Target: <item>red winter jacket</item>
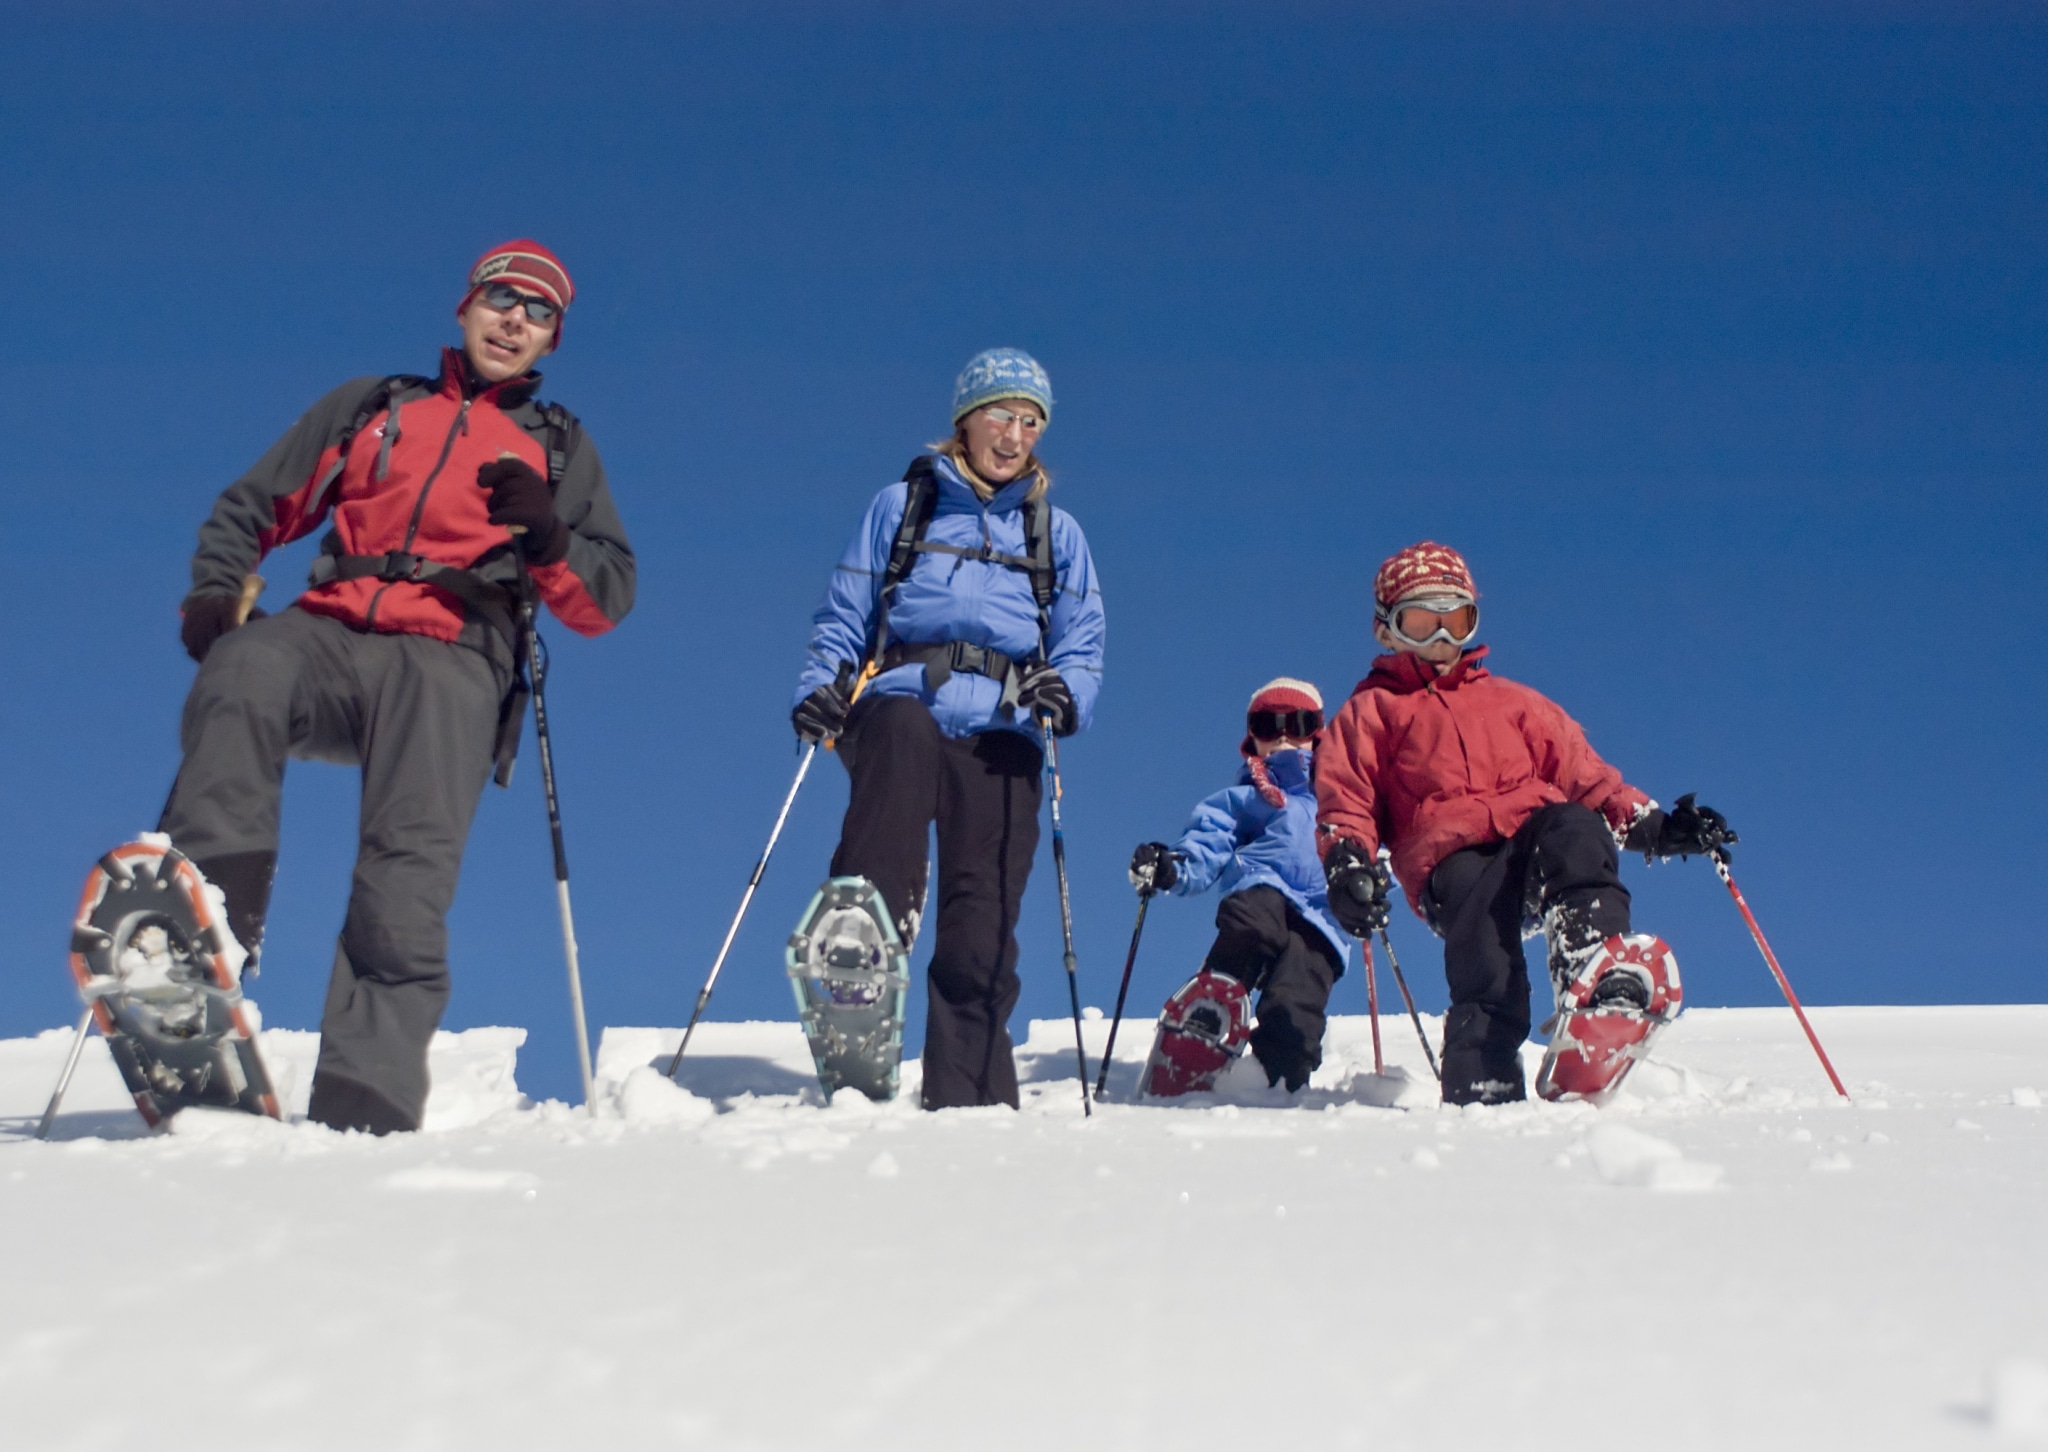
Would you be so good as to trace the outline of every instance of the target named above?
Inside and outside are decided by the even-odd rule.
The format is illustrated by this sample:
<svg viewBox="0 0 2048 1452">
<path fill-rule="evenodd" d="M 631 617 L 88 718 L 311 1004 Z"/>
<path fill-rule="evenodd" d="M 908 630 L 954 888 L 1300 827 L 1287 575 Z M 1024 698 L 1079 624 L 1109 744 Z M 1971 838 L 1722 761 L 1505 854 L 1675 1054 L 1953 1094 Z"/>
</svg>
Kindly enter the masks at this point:
<svg viewBox="0 0 2048 1452">
<path fill-rule="evenodd" d="M 1650 801 L 1592 751 L 1579 725 L 1547 697 L 1528 687 L 1491 675 L 1479 662 L 1487 647 L 1467 651 L 1442 677 L 1421 657 L 1407 653 L 1382 655 L 1329 725 L 1317 755 L 1318 839 L 1325 853 L 1338 838 L 1350 840 L 1370 855 L 1384 842 L 1412 907 L 1421 914 L 1421 895 L 1437 865 L 1458 849 L 1507 839 L 1540 807 L 1570 800 L 1594 807 L 1619 834 Z"/>
<path fill-rule="evenodd" d="M 436 381 L 404 380 L 343 448 L 342 437 L 385 381 L 369 377 L 343 385 L 315 404 L 244 477 L 224 491 L 204 527 L 193 563 L 194 595 L 232 595 L 269 550 L 304 536 L 332 517 L 325 554 L 371 556 L 402 552 L 512 585 L 518 576 L 510 533 L 488 522 L 488 494 L 477 484 L 478 467 L 512 452 L 545 476 L 551 430 L 533 396 L 539 374 L 486 386 L 472 378 L 459 351 L 447 349 Z M 565 431 L 566 457 L 555 495 L 556 512 L 569 526 L 565 556 L 530 568 L 541 598 L 562 622 L 585 636 L 607 631 L 632 607 L 636 564 L 612 502 L 595 445 L 573 424 Z M 504 647 L 481 616 L 448 591 L 419 581 L 370 577 L 317 583 L 298 599 L 300 607 L 358 628 L 460 641 L 496 654 Z"/>
</svg>

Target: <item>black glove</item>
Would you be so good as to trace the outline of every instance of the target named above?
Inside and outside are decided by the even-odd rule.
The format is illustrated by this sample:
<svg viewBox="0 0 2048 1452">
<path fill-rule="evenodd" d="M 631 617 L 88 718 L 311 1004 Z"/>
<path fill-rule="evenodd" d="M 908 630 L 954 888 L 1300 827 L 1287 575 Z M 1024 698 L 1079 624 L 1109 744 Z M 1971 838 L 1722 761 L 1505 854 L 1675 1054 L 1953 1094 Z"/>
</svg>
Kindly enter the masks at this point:
<svg viewBox="0 0 2048 1452">
<path fill-rule="evenodd" d="M 181 641 L 188 654 L 197 662 L 202 662 L 219 638 L 246 621 L 236 619 L 242 606 L 239 596 L 195 595 L 186 599 L 182 606 Z M 259 608 L 252 608 L 246 619 L 262 618 L 268 613 Z"/>
<path fill-rule="evenodd" d="M 1031 719 L 1050 717 L 1053 734 L 1062 738 L 1072 735 L 1078 726 L 1078 712 L 1070 690 L 1055 668 L 1048 663 L 1040 662 L 1022 667 L 1018 684 L 1018 704 Z"/>
<path fill-rule="evenodd" d="M 1179 879 L 1177 856 L 1165 843 L 1149 842 L 1139 846 L 1134 852 L 1128 872 L 1131 883 L 1142 895 L 1170 890 Z"/>
<path fill-rule="evenodd" d="M 489 522 L 515 530 L 524 557 L 531 563 L 544 564 L 560 561 L 567 553 L 570 531 L 557 514 L 546 479 L 523 459 L 504 457 L 478 467 L 477 484 L 490 492 Z"/>
<path fill-rule="evenodd" d="M 1331 913 L 1345 930 L 1362 939 L 1387 926 L 1391 913 L 1389 899 L 1392 877 L 1385 863 L 1370 857 L 1349 840 L 1340 840 L 1327 852 L 1324 862 Z"/>
<path fill-rule="evenodd" d="M 1740 840 L 1723 815 L 1711 808 L 1696 805 L 1694 794 L 1688 793 L 1678 799 L 1669 813 L 1655 809 L 1648 812 L 1630 829 L 1624 844 L 1629 850 L 1641 852 L 1647 857 L 1707 855 L 1717 850 L 1726 858 L 1725 845 Z"/>
<path fill-rule="evenodd" d="M 834 681 L 818 686 L 792 709 L 792 721 L 800 741 L 805 744 L 815 744 L 838 736 L 843 730 L 851 705 L 849 685 L 852 677 L 852 665 L 842 661 Z"/>
</svg>

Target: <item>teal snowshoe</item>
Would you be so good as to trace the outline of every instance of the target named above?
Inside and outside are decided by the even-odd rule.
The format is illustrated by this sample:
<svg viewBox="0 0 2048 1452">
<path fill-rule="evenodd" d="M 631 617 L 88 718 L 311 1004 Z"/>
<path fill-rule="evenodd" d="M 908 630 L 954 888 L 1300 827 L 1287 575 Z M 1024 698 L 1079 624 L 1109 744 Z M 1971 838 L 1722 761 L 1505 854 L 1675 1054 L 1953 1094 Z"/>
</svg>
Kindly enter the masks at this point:
<svg viewBox="0 0 2048 1452">
<path fill-rule="evenodd" d="M 827 1099 L 841 1087 L 853 1087 L 879 1103 L 893 1099 L 898 1089 L 909 958 L 878 889 L 865 877 L 836 877 L 825 882 L 814 896 L 789 940 L 785 958 L 799 1013 Z"/>
</svg>

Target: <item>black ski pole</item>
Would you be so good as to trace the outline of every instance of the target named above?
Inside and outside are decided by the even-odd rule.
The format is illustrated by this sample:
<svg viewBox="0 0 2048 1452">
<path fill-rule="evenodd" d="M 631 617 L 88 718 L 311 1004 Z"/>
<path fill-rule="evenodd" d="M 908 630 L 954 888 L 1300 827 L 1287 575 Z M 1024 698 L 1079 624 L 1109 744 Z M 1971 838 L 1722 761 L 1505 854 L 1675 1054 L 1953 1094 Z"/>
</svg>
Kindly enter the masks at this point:
<svg viewBox="0 0 2048 1452">
<path fill-rule="evenodd" d="M 1104 1056 L 1095 1092 L 1098 1101 L 1104 1095 L 1115 1044 L 1150 899 L 1155 891 L 1148 886 L 1140 891 L 1140 901 L 1130 945 L 1118 992 Z"/>
<path fill-rule="evenodd" d="M 1082 1033 L 1070 903 L 1061 811 L 1061 790 L 1056 741 L 1049 716 L 1041 716 L 1046 770 L 1052 786 L 1051 813 L 1053 848 L 1063 935 L 1064 963 L 1069 985 L 1084 1113 L 1084 1118 L 1092 1116 Z"/>
<path fill-rule="evenodd" d="M 1390 968 L 1398 986 L 1434 1077 L 1441 1083 L 1442 1074 L 1421 1023 L 1414 1002 L 1392 946 L 1386 929 L 1383 925 L 1379 930 L 1380 939 L 1389 960 Z"/>
<path fill-rule="evenodd" d="M 763 851 L 752 872 L 735 914 L 698 996 L 681 1042 L 666 1071 L 667 1077 L 674 1079 L 690 1041 L 708 1005 L 724 962 L 740 928 L 800 789 L 813 762 L 820 743 L 828 751 L 834 749 L 834 738 L 827 737 L 821 743 L 813 742 L 803 751 L 798 770 L 784 799 Z M 858 702 L 867 686 L 879 672 L 875 658 L 871 657 L 856 679 L 848 698 L 848 708 Z"/>
<path fill-rule="evenodd" d="M 666 1071 L 667 1077 L 674 1079 L 696 1028 L 708 1005 L 721 970 L 758 887 L 794 802 L 817 753 L 818 743 L 812 742 L 803 752 L 798 769 L 783 802 L 763 851 L 753 869 L 738 907 L 698 996 L 681 1042 Z"/>
<path fill-rule="evenodd" d="M 533 585 L 522 560 L 522 599 L 520 617 L 524 634 L 543 789 L 553 850 L 557 900 L 566 963 L 575 1038 L 585 1108 L 592 1103 L 593 1077 L 569 887 L 569 877 L 545 700 L 547 654 L 536 627 Z"/>
</svg>

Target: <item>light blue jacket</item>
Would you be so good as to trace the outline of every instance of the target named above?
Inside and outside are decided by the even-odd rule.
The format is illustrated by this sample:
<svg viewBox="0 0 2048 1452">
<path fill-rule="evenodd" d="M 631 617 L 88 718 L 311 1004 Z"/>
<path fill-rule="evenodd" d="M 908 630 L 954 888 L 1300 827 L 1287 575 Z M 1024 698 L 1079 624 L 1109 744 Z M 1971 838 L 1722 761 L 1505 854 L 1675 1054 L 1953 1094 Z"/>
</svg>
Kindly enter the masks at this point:
<svg viewBox="0 0 2048 1452">
<path fill-rule="evenodd" d="M 1269 780 L 1284 793 L 1284 805 L 1271 805 L 1254 784 L 1249 763 L 1240 773 L 1239 784 L 1202 800 L 1174 848 L 1182 856 L 1172 893 L 1193 896 L 1217 884 L 1225 897 L 1255 886 L 1270 886 L 1282 892 L 1333 946 L 1347 967 L 1350 939 L 1329 916 L 1326 883 L 1315 839 L 1317 805 L 1309 750 L 1283 750 L 1265 759 Z"/>
<path fill-rule="evenodd" d="M 918 553 L 887 611 L 890 641 L 919 644 L 965 641 L 1021 660 L 1037 655 L 1040 645 L 1038 612 L 1028 573 L 998 563 L 937 553 Z M 863 661 L 890 551 L 905 508 L 907 484 L 898 481 L 877 494 L 840 561 L 817 610 L 794 702 L 834 679 L 841 663 Z M 1085 538 L 1070 514 L 1052 506 L 1049 529 L 1057 592 L 1050 614 L 1046 656 L 1067 684 L 1077 707 L 1078 730 L 1088 726 L 1101 683 L 1105 630 L 1102 599 Z M 1022 506 L 1030 484 L 1015 481 L 984 504 L 944 455 L 935 457 L 936 502 L 926 541 L 1019 556 L 1028 554 Z M 867 687 L 867 694 L 916 696 L 926 704 L 946 736 L 960 738 L 995 728 L 1037 735 L 1033 723 L 998 712 L 1004 683 L 991 677 L 956 671 L 933 693 L 921 665 L 906 665 L 881 674 Z"/>
</svg>

